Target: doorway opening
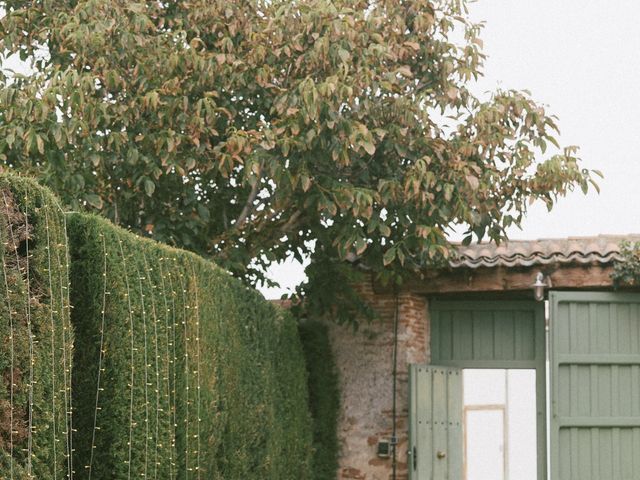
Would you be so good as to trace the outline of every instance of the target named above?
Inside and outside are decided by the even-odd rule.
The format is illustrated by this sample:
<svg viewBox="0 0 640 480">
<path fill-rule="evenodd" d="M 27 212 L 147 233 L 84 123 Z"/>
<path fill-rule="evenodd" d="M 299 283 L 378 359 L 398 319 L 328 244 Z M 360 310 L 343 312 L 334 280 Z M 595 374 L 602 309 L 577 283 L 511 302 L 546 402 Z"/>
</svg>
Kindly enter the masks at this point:
<svg viewBox="0 0 640 480">
<path fill-rule="evenodd" d="M 536 371 L 532 369 L 463 369 L 463 441 L 464 447 L 463 480 L 534 480 L 538 479 L 537 462 L 537 428 Z"/>
</svg>

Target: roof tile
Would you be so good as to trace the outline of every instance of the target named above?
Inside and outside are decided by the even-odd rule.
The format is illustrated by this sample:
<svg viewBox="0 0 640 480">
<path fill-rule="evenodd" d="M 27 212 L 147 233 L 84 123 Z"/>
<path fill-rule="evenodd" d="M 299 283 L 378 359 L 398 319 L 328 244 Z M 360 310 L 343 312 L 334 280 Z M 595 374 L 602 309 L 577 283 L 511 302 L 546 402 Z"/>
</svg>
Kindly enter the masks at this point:
<svg viewBox="0 0 640 480">
<path fill-rule="evenodd" d="M 458 247 L 456 257 L 450 260 L 450 267 L 455 268 L 470 268 L 503 266 L 507 267 L 544 265 L 553 263 L 574 264 L 610 263 L 620 258 L 620 245 L 623 241 L 640 242 L 640 233 L 629 235 L 600 235 L 592 237 L 572 237 L 561 239 L 518 240 L 507 241 L 497 245 L 493 243 L 485 243 Z"/>
</svg>

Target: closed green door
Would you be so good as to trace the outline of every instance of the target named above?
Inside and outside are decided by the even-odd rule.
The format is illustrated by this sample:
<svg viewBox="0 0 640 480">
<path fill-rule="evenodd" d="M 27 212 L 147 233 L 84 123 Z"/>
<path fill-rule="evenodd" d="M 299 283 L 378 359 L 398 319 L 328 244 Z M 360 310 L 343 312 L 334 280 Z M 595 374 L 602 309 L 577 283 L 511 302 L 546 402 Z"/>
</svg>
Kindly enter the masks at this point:
<svg viewBox="0 0 640 480">
<path fill-rule="evenodd" d="M 550 354 L 551 388 L 551 462 L 552 480 L 640 480 L 640 294 L 582 292 L 550 292 L 551 317 Z"/>
<path fill-rule="evenodd" d="M 411 480 L 460 480 L 462 476 L 462 459 L 463 455 L 462 432 L 462 372 L 456 368 L 427 365 L 410 365 L 409 377 L 410 387 L 410 417 L 409 471 Z"/>
</svg>

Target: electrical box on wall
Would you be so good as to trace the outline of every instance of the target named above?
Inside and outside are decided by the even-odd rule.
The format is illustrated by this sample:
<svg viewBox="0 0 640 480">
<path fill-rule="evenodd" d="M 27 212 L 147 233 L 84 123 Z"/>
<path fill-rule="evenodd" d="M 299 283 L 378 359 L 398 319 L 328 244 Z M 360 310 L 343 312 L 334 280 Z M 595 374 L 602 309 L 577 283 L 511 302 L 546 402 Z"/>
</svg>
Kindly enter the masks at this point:
<svg viewBox="0 0 640 480">
<path fill-rule="evenodd" d="M 377 456 L 381 458 L 389 458 L 391 453 L 391 442 L 388 440 L 381 440 L 378 442 L 377 451 Z"/>
</svg>

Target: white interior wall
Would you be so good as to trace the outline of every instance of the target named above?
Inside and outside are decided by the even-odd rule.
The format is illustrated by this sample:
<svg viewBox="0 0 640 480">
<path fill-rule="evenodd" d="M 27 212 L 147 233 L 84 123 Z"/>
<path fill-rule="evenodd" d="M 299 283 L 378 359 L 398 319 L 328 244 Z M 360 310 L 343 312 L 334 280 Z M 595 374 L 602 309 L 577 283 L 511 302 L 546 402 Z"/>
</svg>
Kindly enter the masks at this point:
<svg viewBox="0 0 640 480">
<path fill-rule="evenodd" d="M 537 480 L 536 403 L 535 370 L 477 369 L 465 369 L 463 373 L 463 404 L 465 408 L 465 480 Z"/>
</svg>

